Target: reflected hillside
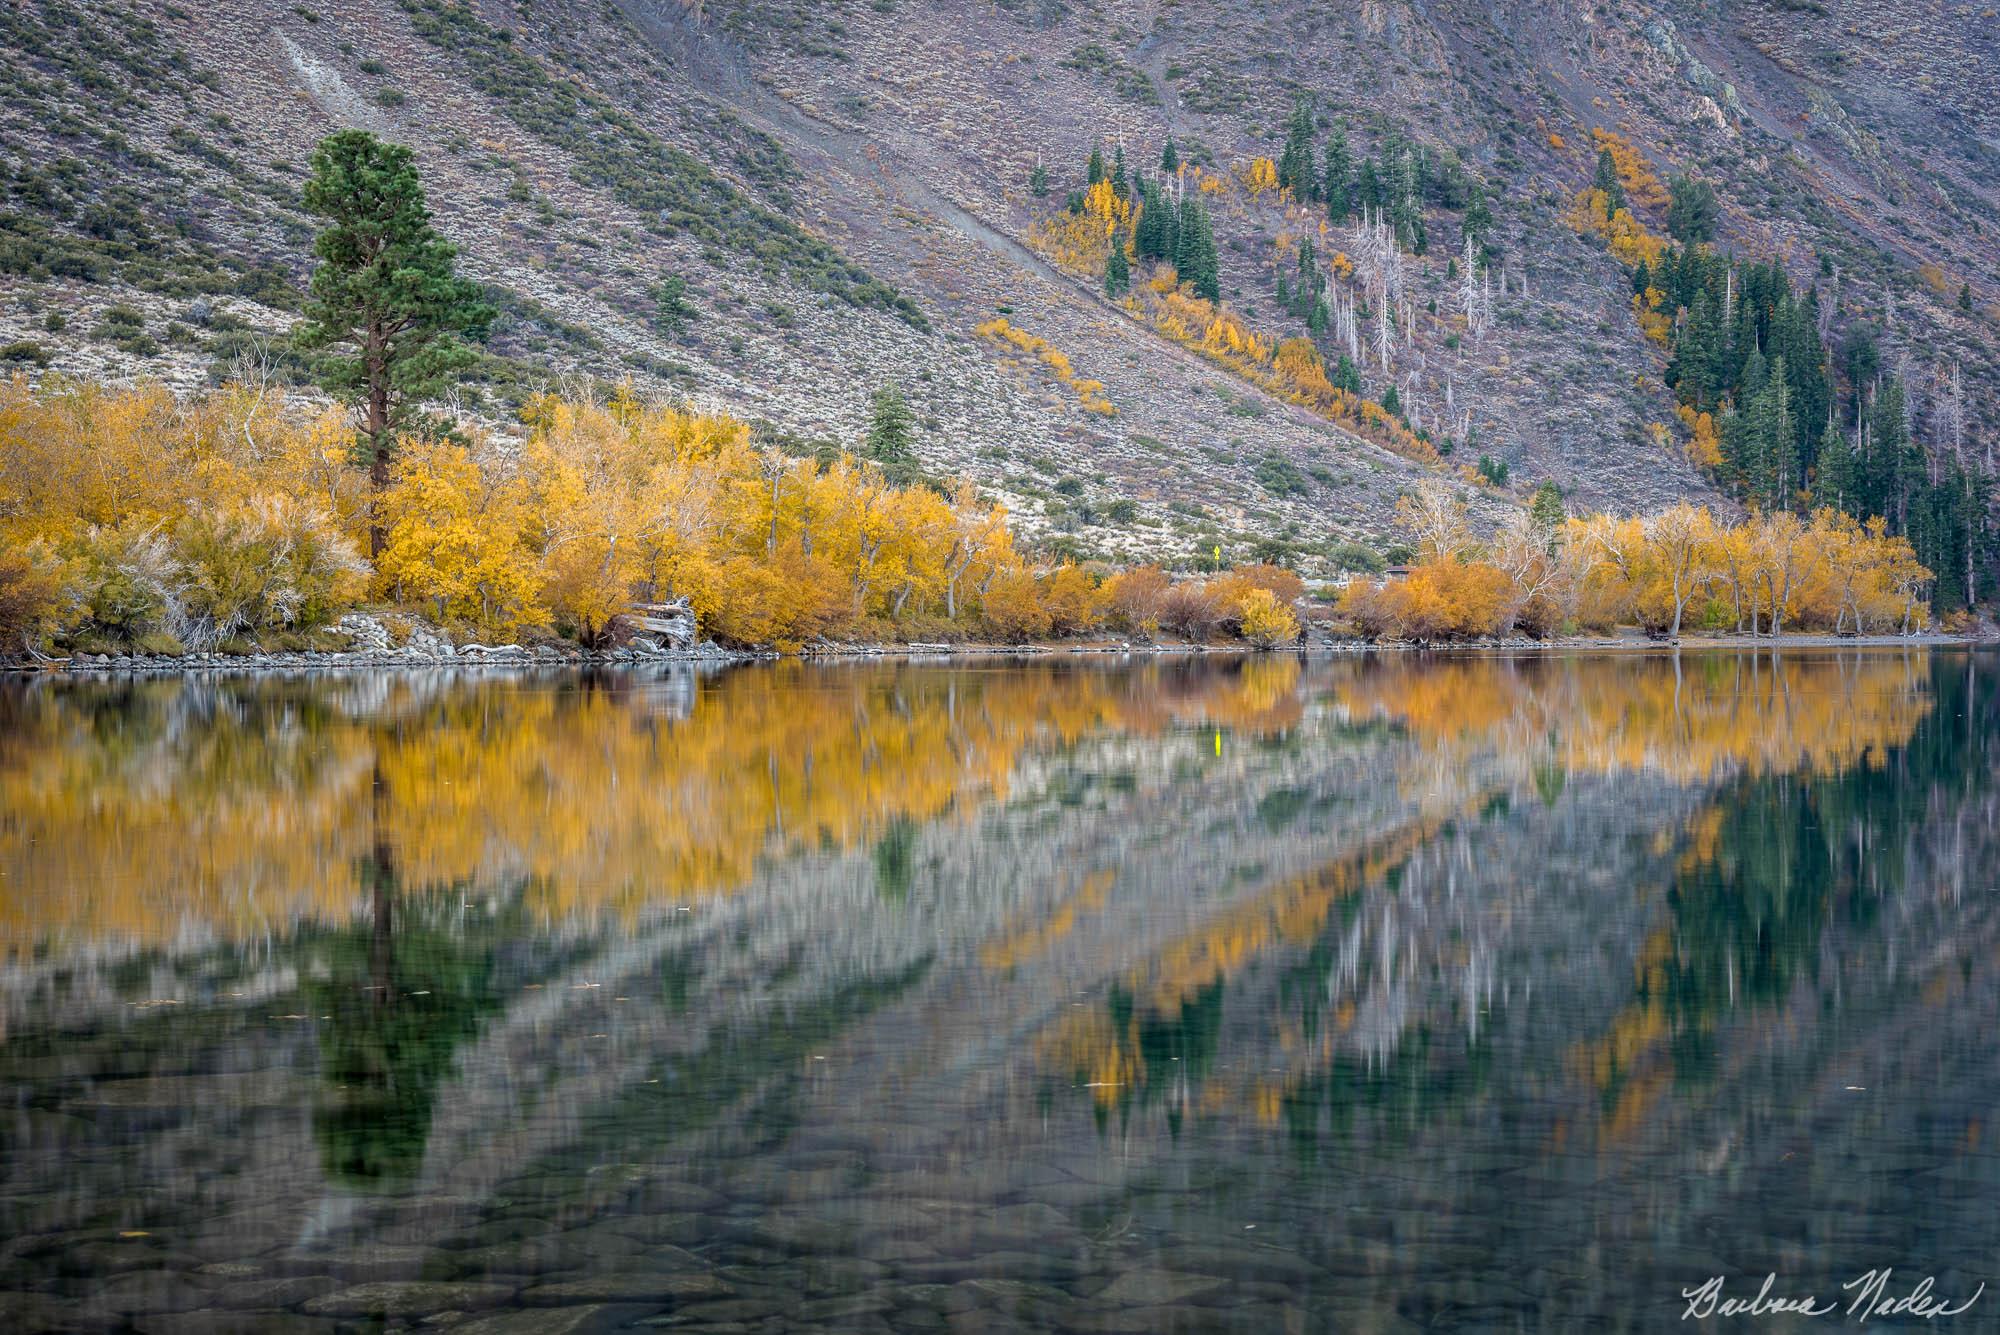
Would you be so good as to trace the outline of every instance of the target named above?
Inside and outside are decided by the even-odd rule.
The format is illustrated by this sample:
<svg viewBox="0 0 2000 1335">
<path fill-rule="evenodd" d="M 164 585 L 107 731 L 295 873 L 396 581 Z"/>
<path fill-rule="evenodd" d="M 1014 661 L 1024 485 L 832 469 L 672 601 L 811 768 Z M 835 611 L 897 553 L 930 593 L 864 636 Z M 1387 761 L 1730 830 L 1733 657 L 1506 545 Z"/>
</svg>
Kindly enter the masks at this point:
<svg viewBox="0 0 2000 1335">
<path fill-rule="evenodd" d="M 1253 1268 L 1389 1310 L 1423 1274 L 1446 1273 L 1474 1220 L 1495 1273 L 1561 1272 L 1556 1306 L 1604 1311 L 1604 1291 L 1669 1291 L 1673 1239 L 1723 1235 L 1763 1170 L 1796 1174 L 1814 1203 L 1773 1237 L 1820 1230 L 1904 1186 L 1841 1173 L 1890 1116 L 1924 1172 L 1956 1170 L 1996 1078 L 1967 1037 L 2000 1011 L 2000 921 L 1982 893 L 2000 856 L 1990 657 L 1885 653 L 1556 659 L 1212 659 L 755 668 L 714 677 L 526 675 L 40 686 L 5 693 L 0 783 L 9 958 L 0 962 L 0 1082 L 25 1100 L 0 1140 L 0 1234 L 39 1240 L 0 1254 L 0 1284 L 49 1284 L 42 1258 L 102 1237 L 303 1275 L 419 1280 L 593 1274 L 661 1243 L 751 1267 L 811 1251 L 814 1270 L 958 1286 L 997 1252 L 1081 1330 L 1109 1270 L 1214 1268 L 1194 1247 L 1224 1241 Z M 1861 1103 L 1888 1064 L 1959 1069 L 1967 1097 Z M 1610 1238 L 1617 1263 L 1579 1261 Z"/>
<path fill-rule="evenodd" d="M 1951 707 L 1938 717 L 1931 659 L 1893 654 L 1824 654 L 1779 660 L 1727 657 L 1371 662 L 1332 674 L 1322 694 L 1351 728 L 1387 722 L 1406 738 L 1389 776 L 1422 813 L 1305 873 L 1275 882 L 1125 968 L 1101 1003 L 1069 1012 L 1038 1037 L 1041 1068 L 1127 1114 L 1160 1104 L 1174 1122 L 1195 1112 L 1251 1112 L 1259 1122 L 1319 1126 L 1332 1100 L 1399 1086 L 1453 1090 L 1479 1070 L 1480 1030 L 1546 973 L 1532 961 L 1559 939 L 1579 958 L 1610 964 L 1636 939 L 1630 998 L 1605 1030 L 1550 1068 L 1588 1073 L 1607 1106 L 1606 1135 L 1628 1134 L 1673 1068 L 1651 1054 L 1677 1052 L 1683 1076 L 1703 1062 L 1722 1010 L 1781 1001 L 1819 952 L 1828 920 L 1865 920 L 1882 885 L 1899 882 L 1914 813 L 1903 802 L 1958 774 L 1962 755 L 1953 741 L 1970 685 L 1946 677 Z M 1267 1058 L 1211 1074 L 1205 1051 L 1226 1014 L 1262 1033 Z M 1582 904 L 1550 905 L 1551 857 L 1567 879 L 1604 881 L 1602 895 Z"/>
</svg>

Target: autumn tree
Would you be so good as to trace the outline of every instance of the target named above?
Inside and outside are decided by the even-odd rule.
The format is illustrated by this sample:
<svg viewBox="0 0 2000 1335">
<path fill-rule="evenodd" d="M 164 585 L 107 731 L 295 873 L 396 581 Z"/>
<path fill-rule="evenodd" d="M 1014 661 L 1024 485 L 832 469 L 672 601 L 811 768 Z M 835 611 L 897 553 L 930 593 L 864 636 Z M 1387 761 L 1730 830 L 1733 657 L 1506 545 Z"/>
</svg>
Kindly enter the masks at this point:
<svg viewBox="0 0 2000 1335">
<path fill-rule="evenodd" d="M 396 439 L 413 425 L 414 406 L 437 393 L 476 357 L 469 344 L 484 338 L 496 312 L 480 299 L 477 287 L 454 272 L 455 248 L 434 229 L 410 149 L 351 128 L 325 138 L 315 151 L 302 197 L 307 208 L 328 221 L 315 240 L 316 266 L 298 342 L 303 349 L 328 351 L 317 367 L 322 386 L 360 409 L 362 420 L 357 452 L 378 497 L 389 487 Z M 369 527 L 371 557 L 382 554 L 385 523 L 377 515 Z"/>
<path fill-rule="evenodd" d="M 1714 529 L 1709 510 L 1682 501 L 1649 517 L 1644 525 L 1647 543 L 1661 571 L 1672 610 L 1668 635 L 1678 639 L 1685 611 L 1708 573 Z"/>
<path fill-rule="evenodd" d="M 1454 561 L 1470 549 L 1471 539 L 1464 505 L 1445 483 L 1434 479 L 1425 479 L 1397 501 L 1396 509 L 1399 525 L 1411 538 L 1421 561 L 1427 563 Z"/>
</svg>

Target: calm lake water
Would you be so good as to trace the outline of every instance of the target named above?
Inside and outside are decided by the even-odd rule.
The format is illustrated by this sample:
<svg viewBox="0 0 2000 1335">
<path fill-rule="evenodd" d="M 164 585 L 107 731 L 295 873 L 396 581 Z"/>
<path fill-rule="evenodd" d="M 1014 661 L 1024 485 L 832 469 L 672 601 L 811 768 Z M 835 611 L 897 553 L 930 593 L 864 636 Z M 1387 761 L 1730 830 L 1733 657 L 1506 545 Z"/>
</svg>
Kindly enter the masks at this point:
<svg viewBox="0 0 2000 1335">
<path fill-rule="evenodd" d="M 1074 1332 L 1656 1329 L 1679 1324 L 1683 1290 L 1709 1279 L 1846 1302 L 1839 1285 L 1873 1267 L 1959 1301 L 2000 1275 L 2000 945 L 1995 656 L 1955 650 L 1744 654 L 753 667 L 722 672 L 432 674 L 0 683 L 0 1331 L 316 1332 L 323 1329 Z M 1998 1291 L 1957 1322 L 2000 1323 Z"/>
</svg>

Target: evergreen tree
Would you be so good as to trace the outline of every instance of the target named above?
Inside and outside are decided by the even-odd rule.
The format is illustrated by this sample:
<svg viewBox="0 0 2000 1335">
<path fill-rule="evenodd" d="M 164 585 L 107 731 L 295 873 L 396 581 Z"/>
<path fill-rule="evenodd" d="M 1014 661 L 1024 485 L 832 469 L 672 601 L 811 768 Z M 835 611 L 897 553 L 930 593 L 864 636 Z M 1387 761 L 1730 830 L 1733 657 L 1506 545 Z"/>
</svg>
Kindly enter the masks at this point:
<svg viewBox="0 0 2000 1335">
<path fill-rule="evenodd" d="M 434 229 L 410 149 L 351 128 L 326 137 L 316 148 L 303 194 L 304 206 L 328 221 L 315 240 L 316 265 L 297 342 L 304 350 L 327 351 L 315 368 L 322 387 L 361 411 L 356 453 L 377 496 L 388 487 L 397 437 L 417 424 L 416 405 L 440 392 L 453 376 L 476 360 L 469 343 L 484 339 L 495 315 L 474 284 L 455 274 L 455 248 Z M 384 529 L 378 514 L 370 521 L 370 553 L 380 556 Z"/>
<path fill-rule="evenodd" d="M 1312 143 L 1314 131 L 1314 118 L 1304 97 L 1298 97 L 1288 127 L 1287 139 L 1276 166 L 1279 186 L 1291 188 L 1295 198 L 1301 202 L 1311 202 L 1317 197 L 1317 191 L 1312 156 Z"/>
<path fill-rule="evenodd" d="M 1715 191 L 1707 182 L 1683 174 L 1673 177 L 1670 183 L 1670 201 L 1667 219 L 1668 230 L 1685 247 L 1713 240 L 1719 207 Z"/>
<path fill-rule="evenodd" d="M 1106 169 L 1100 146 L 1094 144 L 1087 163 L 1086 182 L 1087 186 L 1094 185 L 1105 179 Z"/>
<path fill-rule="evenodd" d="M 1601 148 L 1597 160 L 1593 186 L 1605 194 L 1605 217 L 1610 218 L 1620 209 L 1628 208 L 1627 201 L 1622 184 L 1618 177 L 1615 160 L 1608 147 Z"/>
<path fill-rule="evenodd" d="M 1732 403 L 1722 414 L 1717 426 L 1719 446 L 1723 461 L 1721 469 L 1725 483 L 1740 493 L 1754 472 L 1755 453 L 1747 414 L 1738 411 Z"/>
<path fill-rule="evenodd" d="M 1815 508 L 1825 507 L 1850 513 L 1855 511 L 1857 499 L 1855 489 L 1855 462 L 1851 448 L 1845 436 L 1833 421 L 1828 420 L 1817 452 L 1818 458 L 1812 486 L 1812 503 Z"/>
<path fill-rule="evenodd" d="M 1468 244 L 1476 251 L 1483 250 L 1493 225 L 1493 219 L 1482 184 L 1474 180 L 1470 188 L 1470 194 L 1461 221 L 1461 244 Z"/>
<path fill-rule="evenodd" d="M 1124 150 L 1121 144 L 1115 148 L 1113 168 L 1109 178 L 1114 194 L 1121 200 L 1129 197 L 1129 188 Z"/>
<path fill-rule="evenodd" d="M 1178 172 L 1180 161 L 1179 153 L 1173 139 L 1170 135 L 1166 140 L 1162 150 L 1160 162 L 1160 168 L 1163 173 L 1173 174 Z"/>
<path fill-rule="evenodd" d="M 1355 205 L 1365 213 L 1371 213 L 1380 209 L 1381 200 L 1380 173 L 1373 157 L 1362 160 L 1358 173 L 1355 194 Z"/>
<path fill-rule="evenodd" d="M 1187 195 L 1181 203 L 1176 241 L 1176 267 L 1182 280 L 1188 283 L 1197 294 L 1211 301 L 1219 301 L 1219 261 L 1207 210 L 1196 195 Z"/>
<path fill-rule="evenodd" d="M 1714 372 L 1717 350 L 1715 346 L 1718 335 L 1713 306 L 1706 291 L 1701 291 L 1696 297 L 1675 341 L 1673 361 L 1668 370 L 1668 380 L 1675 388 L 1680 399 L 1699 411 L 1708 411 L 1716 407 L 1718 395 Z"/>
<path fill-rule="evenodd" d="M 667 275 L 650 293 L 656 303 L 654 319 L 655 327 L 671 337 L 682 333 L 699 312 L 686 298 L 686 281 L 681 275 Z"/>
<path fill-rule="evenodd" d="M 1398 389 L 1392 382 L 1382 395 L 1380 402 L 1384 410 L 1392 414 L 1400 416 L 1402 412 L 1402 406 Z"/>
<path fill-rule="evenodd" d="M 886 479 L 898 486 L 913 485 L 921 476 L 921 468 L 914 451 L 915 419 L 899 385 L 891 382 L 880 387 L 871 395 L 871 415 L 863 454 L 880 466 Z"/>
<path fill-rule="evenodd" d="M 1363 394 L 1362 382 L 1356 365 L 1347 354 L 1343 353 L 1339 358 L 1331 381 L 1335 388 L 1343 390 L 1358 397 Z"/>
<path fill-rule="evenodd" d="M 1337 224 L 1345 221 L 1353 209 L 1352 192 L 1353 166 L 1342 121 L 1336 121 L 1324 152 L 1322 189 L 1327 205 L 1329 220 Z"/>
<path fill-rule="evenodd" d="M 1125 232 L 1121 229 L 1114 234 L 1107 263 L 1105 285 L 1107 295 L 1115 299 L 1124 295 L 1130 288 L 1130 270 L 1125 252 L 1126 238 Z"/>
<path fill-rule="evenodd" d="M 1785 370 L 1785 359 L 1781 356 L 1773 359 L 1765 384 L 1754 398 L 1751 411 L 1757 466 L 1750 491 L 1770 509 L 1789 509 L 1796 478 L 1797 449 L 1790 407 L 1790 389 Z"/>
<path fill-rule="evenodd" d="M 1170 259 L 1171 249 L 1167 243 L 1166 227 L 1170 210 L 1162 203 L 1160 190 L 1156 182 L 1142 178 L 1139 185 L 1140 213 L 1134 231 L 1134 251 L 1140 261 Z"/>
<path fill-rule="evenodd" d="M 1969 313 L 1973 311 L 1973 302 L 1968 283 L 1962 283 L 1957 299 L 1958 307 L 1962 312 Z"/>
<path fill-rule="evenodd" d="M 1028 180 L 1028 184 L 1031 194 L 1037 198 L 1046 197 L 1049 192 L 1049 183 L 1047 171 L 1039 161 L 1031 169 Z"/>
<path fill-rule="evenodd" d="M 1530 518 L 1535 531 L 1542 536 L 1546 545 L 1553 551 L 1560 538 L 1566 516 L 1566 508 L 1561 491 L 1554 482 L 1545 480 L 1538 488 L 1533 497 L 1530 509 Z"/>
<path fill-rule="evenodd" d="M 1928 483 L 1923 449 L 1911 438 L 1907 423 L 1905 391 L 1898 378 L 1891 376 L 1876 395 L 1869 417 L 1872 458 L 1882 485 L 1879 501 L 1894 531 L 1909 534 L 1912 502 Z"/>
</svg>

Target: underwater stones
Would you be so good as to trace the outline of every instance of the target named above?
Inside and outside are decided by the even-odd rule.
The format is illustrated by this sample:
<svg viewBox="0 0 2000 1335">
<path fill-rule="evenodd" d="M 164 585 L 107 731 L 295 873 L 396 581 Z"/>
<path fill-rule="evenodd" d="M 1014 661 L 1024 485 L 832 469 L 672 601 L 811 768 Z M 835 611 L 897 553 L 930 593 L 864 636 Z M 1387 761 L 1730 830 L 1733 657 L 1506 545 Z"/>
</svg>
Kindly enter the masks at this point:
<svg viewBox="0 0 2000 1335">
<path fill-rule="evenodd" d="M 562 1305 L 584 1302 L 651 1302 L 727 1297 L 735 1292 L 730 1285 L 715 1276 L 703 1273 L 614 1272 L 568 1281 L 541 1285 L 522 1291 L 521 1300 L 530 1305 Z"/>
<path fill-rule="evenodd" d="M 510 1300 L 516 1292 L 512 1286 L 484 1283 L 415 1281 L 366 1283 L 342 1289 L 306 1303 L 303 1310 L 314 1315 L 388 1318 L 418 1316 L 453 1310 L 489 1308 Z"/>
</svg>

